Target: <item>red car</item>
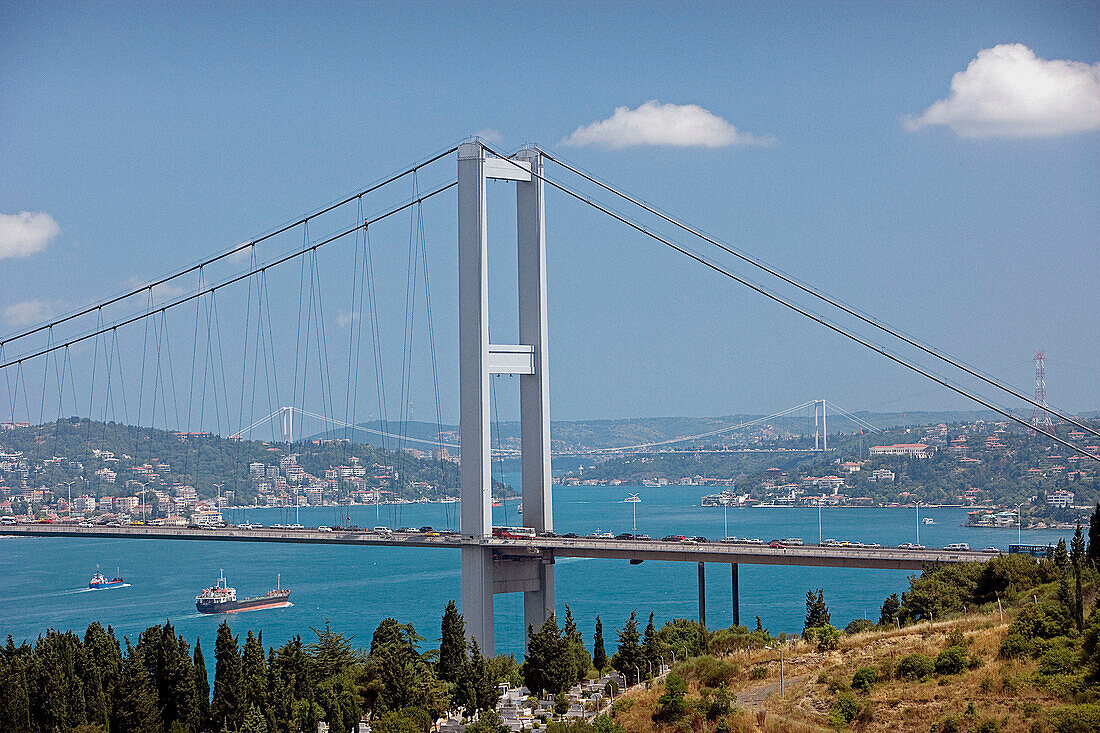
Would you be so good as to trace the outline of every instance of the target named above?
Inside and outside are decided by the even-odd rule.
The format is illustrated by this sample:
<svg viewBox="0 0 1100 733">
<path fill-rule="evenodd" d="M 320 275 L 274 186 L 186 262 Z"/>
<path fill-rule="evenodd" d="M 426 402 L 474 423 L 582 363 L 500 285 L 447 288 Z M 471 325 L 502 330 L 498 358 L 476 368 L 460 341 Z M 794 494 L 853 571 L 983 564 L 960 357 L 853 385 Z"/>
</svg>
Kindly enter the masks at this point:
<svg viewBox="0 0 1100 733">
<path fill-rule="evenodd" d="M 786 546 L 784 542 L 780 540 L 772 540 L 768 546 L 772 548 L 785 548 Z"/>
</svg>

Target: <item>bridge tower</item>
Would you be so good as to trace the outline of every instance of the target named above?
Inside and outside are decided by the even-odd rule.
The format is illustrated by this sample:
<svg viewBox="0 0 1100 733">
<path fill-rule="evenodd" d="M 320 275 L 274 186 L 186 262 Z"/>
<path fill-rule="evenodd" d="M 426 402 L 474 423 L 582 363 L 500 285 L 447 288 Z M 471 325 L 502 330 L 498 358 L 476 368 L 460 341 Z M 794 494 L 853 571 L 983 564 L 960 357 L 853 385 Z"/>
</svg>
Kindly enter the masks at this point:
<svg viewBox="0 0 1100 733">
<path fill-rule="evenodd" d="M 503 559 L 477 540 L 491 536 L 490 375 L 495 374 L 520 374 L 520 401 L 523 525 L 540 531 L 552 528 L 547 315 L 543 183 L 541 179 L 542 155 L 535 149 L 522 150 L 509 161 L 488 154 L 481 142 L 476 140 L 458 147 L 458 225 L 461 474 L 462 608 L 468 636 L 476 638 L 484 654 L 494 655 L 494 593 L 524 592 L 524 623 L 538 628 L 554 610 L 553 555 L 548 551 L 519 559 Z M 517 194 L 518 297 L 519 345 L 490 344 L 488 326 L 488 282 L 486 182 L 491 179 L 514 181 Z"/>
</svg>

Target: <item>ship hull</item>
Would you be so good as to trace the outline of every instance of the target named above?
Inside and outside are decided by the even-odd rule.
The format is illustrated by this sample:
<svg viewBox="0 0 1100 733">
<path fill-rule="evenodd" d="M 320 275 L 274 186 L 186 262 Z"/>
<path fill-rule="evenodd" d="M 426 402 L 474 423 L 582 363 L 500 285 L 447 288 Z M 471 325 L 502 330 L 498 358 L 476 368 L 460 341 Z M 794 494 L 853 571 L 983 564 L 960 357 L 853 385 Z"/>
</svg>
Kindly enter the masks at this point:
<svg viewBox="0 0 1100 733">
<path fill-rule="evenodd" d="M 198 612 L 206 614 L 223 614 L 286 607 L 290 605 L 289 594 L 277 596 L 246 599 L 239 601 L 229 601 L 218 603 L 204 603 L 200 601 L 196 601 L 196 608 Z"/>
<path fill-rule="evenodd" d="M 104 583 L 89 584 L 88 588 L 92 590 L 97 590 L 115 588 L 120 587 L 124 584 L 124 580 L 120 579 L 116 581 L 111 581 Z"/>
</svg>

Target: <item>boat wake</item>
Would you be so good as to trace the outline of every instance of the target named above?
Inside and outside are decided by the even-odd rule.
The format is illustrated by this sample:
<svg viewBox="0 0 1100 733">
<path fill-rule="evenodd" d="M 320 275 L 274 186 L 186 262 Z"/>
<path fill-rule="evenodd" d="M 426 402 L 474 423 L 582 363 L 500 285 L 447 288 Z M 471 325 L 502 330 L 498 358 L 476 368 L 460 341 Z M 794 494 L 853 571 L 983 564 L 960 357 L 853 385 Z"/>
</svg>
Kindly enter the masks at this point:
<svg viewBox="0 0 1100 733">
<path fill-rule="evenodd" d="M 127 588 L 132 586 L 128 583 L 124 583 L 122 584 L 109 586 L 104 588 L 90 588 L 86 587 L 62 591 L 48 595 L 63 596 L 79 594 L 93 592 L 104 591 L 119 588 Z"/>
</svg>

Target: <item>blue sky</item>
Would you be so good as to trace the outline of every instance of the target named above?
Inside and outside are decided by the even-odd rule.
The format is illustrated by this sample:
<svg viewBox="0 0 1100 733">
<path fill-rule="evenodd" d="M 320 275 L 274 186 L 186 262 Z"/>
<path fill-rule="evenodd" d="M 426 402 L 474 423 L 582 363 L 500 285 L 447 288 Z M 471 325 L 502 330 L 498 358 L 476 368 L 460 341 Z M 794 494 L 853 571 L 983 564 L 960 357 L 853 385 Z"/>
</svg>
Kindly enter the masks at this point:
<svg viewBox="0 0 1100 733">
<path fill-rule="evenodd" d="M 854 3 L 634 4 L 610 3 L 348 4 L 1 4 L 0 14 L 0 169 L 0 332 L 9 333 L 224 249 L 482 131 L 506 150 L 533 141 L 792 274 L 1030 392 L 1035 349 L 1046 349 L 1050 403 L 1072 410 L 1100 408 L 1100 297 L 1095 276 L 1100 267 L 1100 133 L 1095 119 L 1100 7 L 1093 3 Z M 551 194 L 547 207 L 554 418 L 771 412 L 823 395 L 851 409 L 888 410 L 966 407 L 968 403 L 795 316 L 563 197 Z M 457 416 L 453 200 L 423 207 L 445 420 Z M 376 251 L 389 412 L 397 413 L 410 221 L 407 217 L 371 235 Z M 319 256 L 334 385 L 347 383 L 351 245 Z M 510 189 L 501 183 L 491 191 L 495 334 L 504 341 L 515 325 Z M 415 418 L 435 414 L 421 305 L 411 378 Z M 693 144 L 673 144 L 660 126 L 685 114 L 709 125 Z M 276 330 L 291 329 L 298 280 L 275 283 Z M 245 297 L 219 301 L 226 340 L 237 344 Z M 995 123 L 981 117 L 1005 80 L 1023 99 L 1010 98 Z M 634 114 L 651 100 L 672 106 L 663 122 Z M 420 180 L 425 187 L 454 174 L 450 160 Z M 313 236 L 354 221 L 352 212 L 313 228 Z M 514 383 L 501 390 L 503 416 L 511 412 Z M 279 355 L 292 372 L 294 331 Z M 275 254 L 302 242 L 300 233 L 261 254 Z M 360 382 L 364 402 L 374 401 L 374 383 Z M 376 206 L 410 195 L 409 182 Z M 951 79 L 974 63 L 959 93 Z M 180 341 L 176 358 L 192 357 L 193 345 Z M 226 373 L 241 371 L 241 356 L 229 357 Z M 240 394 L 239 375 L 226 380 L 229 394 Z M 573 134 L 614 116 L 621 122 Z"/>
</svg>

